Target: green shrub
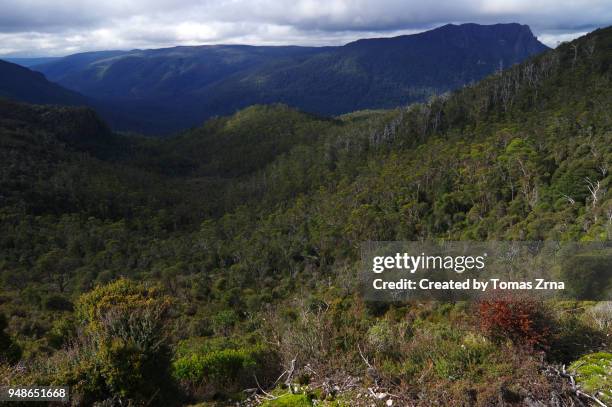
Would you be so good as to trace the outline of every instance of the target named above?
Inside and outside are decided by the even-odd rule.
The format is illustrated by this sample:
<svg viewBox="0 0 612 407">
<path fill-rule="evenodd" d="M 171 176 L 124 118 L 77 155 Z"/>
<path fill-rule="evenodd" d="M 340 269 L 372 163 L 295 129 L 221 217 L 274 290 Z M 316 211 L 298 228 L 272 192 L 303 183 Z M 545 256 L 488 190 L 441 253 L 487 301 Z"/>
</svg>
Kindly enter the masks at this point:
<svg viewBox="0 0 612 407">
<path fill-rule="evenodd" d="M 7 327 L 7 322 L 6 317 L 2 314 L 0 314 L 0 363 L 4 362 L 13 363 L 19 360 L 21 356 L 21 350 L 19 347 L 5 331 Z"/>
<path fill-rule="evenodd" d="M 212 319 L 212 326 L 214 331 L 219 335 L 228 336 L 234 326 L 239 320 L 238 316 L 235 311 L 231 310 L 224 310 L 216 314 Z"/>
<path fill-rule="evenodd" d="M 386 319 L 383 319 L 379 321 L 368 330 L 368 337 L 367 335 L 368 342 L 374 349 L 376 351 L 382 353 L 386 353 L 392 350 L 394 342 L 395 337 L 395 333 Z"/>
<path fill-rule="evenodd" d="M 497 368 L 498 361 L 496 357 L 499 348 L 483 336 L 447 324 L 420 322 L 416 324 L 414 335 L 407 339 L 404 344 L 397 344 L 402 347 L 393 358 L 388 358 L 381 361 L 379 368 L 384 377 L 390 380 L 412 382 L 426 372 L 431 372 L 433 380 L 454 380 L 465 379 L 475 382 L 482 381 L 491 370 Z"/>
<path fill-rule="evenodd" d="M 588 309 L 587 313 L 587 318 L 597 327 L 602 330 L 608 330 L 612 329 L 612 301 L 605 301 L 598 303 Z"/>
<path fill-rule="evenodd" d="M 46 310 L 57 311 L 73 311 L 73 305 L 71 301 L 65 297 L 61 295 L 54 294 L 46 297 L 43 301 L 43 306 Z"/>
<path fill-rule="evenodd" d="M 607 341 L 606 332 L 602 330 L 598 327 L 575 312 L 568 312 L 562 313 L 556 320 L 553 334 L 551 338 L 551 345 L 547 352 L 547 358 L 554 362 L 567 364 L 578 357 L 598 349 Z"/>
<path fill-rule="evenodd" d="M 170 374 L 170 353 L 165 333 L 166 317 L 170 302 L 157 287 L 151 287 L 127 280 L 119 280 L 110 284 L 98 287 L 90 292 L 81 296 L 76 304 L 77 315 L 83 325 L 82 333 L 71 347 L 58 355 L 60 368 L 58 374 L 85 403 L 118 397 L 123 403 L 141 403 L 154 399 L 158 402 L 170 393 L 172 381 Z"/>
<path fill-rule="evenodd" d="M 250 353 L 244 350 L 227 349 L 223 350 L 215 351 L 204 355 L 193 355 L 178 359 L 174 365 L 175 376 L 180 379 L 187 380 L 193 383 L 205 382 L 210 382 L 222 385 L 238 381 L 250 371 L 255 365 L 255 361 Z"/>
<path fill-rule="evenodd" d="M 275 352 L 262 345 L 252 345 L 234 348 L 214 349 L 205 350 L 201 349 L 190 353 L 182 350 L 182 355 L 175 360 L 173 367 L 174 377 L 190 388 L 192 392 L 199 393 L 204 397 L 209 397 L 215 395 L 228 395 L 248 387 L 256 386 L 258 382 L 263 386 L 278 377 L 280 363 Z"/>
<path fill-rule="evenodd" d="M 472 334 L 468 334 L 461 342 L 451 343 L 447 342 L 445 347 L 441 349 L 438 356 L 434 360 L 434 368 L 436 372 L 441 378 L 450 379 L 455 379 L 466 376 L 471 376 L 479 371 L 479 367 L 486 365 L 489 360 L 496 351 L 496 347 L 484 338 L 478 335 Z"/>
<path fill-rule="evenodd" d="M 75 336 L 75 330 L 74 321 L 70 318 L 60 318 L 53 321 L 52 327 L 46 334 L 47 341 L 48 345 L 56 349 L 59 349 L 67 343 L 71 339 Z"/>
</svg>

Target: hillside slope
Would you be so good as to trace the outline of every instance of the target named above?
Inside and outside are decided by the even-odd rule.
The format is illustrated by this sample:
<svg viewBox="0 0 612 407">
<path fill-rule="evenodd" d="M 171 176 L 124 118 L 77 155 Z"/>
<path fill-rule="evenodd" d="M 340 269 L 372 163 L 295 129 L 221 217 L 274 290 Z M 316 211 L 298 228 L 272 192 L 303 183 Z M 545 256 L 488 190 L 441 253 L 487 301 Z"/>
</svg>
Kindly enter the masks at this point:
<svg viewBox="0 0 612 407">
<path fill-rule="evenodd" d="M 471 24 L 448 25 L 422 33 L 391 38 L 369 39 L 360 40 L 316 55 L 304 61 L 261 68 L 252 72 L 225 80 L 208 90 L 212 98 L 207 107 L 211 109 L 229 104 L 235 107 L 264 102 L 280 102 L 316 113 L 334 115 L 369 108 L 391 108 L 426 99 L 433 94 L 440 94 L 480 79 L 503 66 L 507 67 L 548 49 L 535 38 L 528 27 L 517 24 L 501 24 L 486 26 Z"/>
<path fill-rule="evenodd" d="M 207 86 L 232 74 L 279 59 L 304 56 L 321 51 L 317 48 L 299 47 L 263 47 L 235 45 L 213 45 L 211 46 L 185 46 L 161 49 L 122 51 L 109 51 L 75 54 L 36 68 L 58 83 L 63 84 L 88 95 L 103 99 L 143 99 L 148 100 L 159 99 L 164 100 L 171 97 L 179 97 L 203 89 Z"/>
<path fill-rule="evenodd" d="M 95 110 L 112 128 L 125 129 L 138 129 L 146 133 L 150 133 L 160 129 L 165 132 L 169 129 L 163 125 L 164 116 L 156 106 L 118 106 L 113 103 L 102 101 L 70 90 L 56 83 L 50 81 L 41 73 L 13 63 L 0 60 L 0 98 L 21 102 L 68 106 L 86 106 Z M 157 118 L 153 120 L 148 119 L 152 115 Z M 144 115 L 142 109 L 148 109 Z"/>
<path fill-rule="evenodd" d="M 373 391 L 397 405 L 579 405 L 593 402 L 577 393 L 561 369 L 564 364 L 585 393 L 609 403 L 611 337 L 608 303 L 579 302 L 407 303 L 388 304 L 364 301 L 357 288 L 361 242 L 428 239 L 606 241 L 612 236 L 612 28 L 602 29 L 444 96 L 397 110 L 356 112 L 328 121 L 281 106 L 255 106 L 165 141 L 118 137 L 120 155 L 100 156 L 71 144 L 87 132 L 76 126 L 70 139 L 60 135 L 67 123 L 41 120 L 55 114 L 47 107 L 10 107 L 41 118 L 28 121 L 0 111 L 0 170 L 3 177 L 0 216 L 0 269 L 3 291 L 0 311 L 7 315 L 6 334 L 22 348 L 22 365 L 1 365 L 8 383 L 70 384 L 72 397 L 86 405 L 95 401 L 181 405 L 207 400 L 227 406 L 245 400 L 244 389 L 260 388 L 299 405 L 370 405 L 381 401 Z M 289 380 L 296 395 L 276 383 L 283 371 L 295 371 Z M 188 165 L 168 165 L 169 158 L 187 159 Z"/>
<path fill-rule="evenodd" d="M 153 50 L 113 51 L 76 54 L 36 68 L 58 83 L 92 97 L 119 104 L 132 115 L 143 119 L 160 118 L 160 128 L 183 128 L 199 124 L 208 117 L 230 113 L 253 104 L 281 103 L 313 113 L 332 115 L 368 108 L 388 108 L 426 99 L 431 95 L 457 88 L 493 72 L 501 66 L 508 66 L 547 49 L 533 35 L 528 27 L 517 24 L 502 24 L 487 26 L 465 24 L 460 26 L 448 25 L 424 33 L 393 38 L 360 40 L 340 47 L 261 47 L 230 45 L 181 47 Z"/>
<path fill-rule="evenodd" d="M 8 98 L 31 103 L 48 104 L 73 105 L 86 105 L 87 101 L 85 97 L 73 91 L 66 89 L 61 86 L 47 80 L 43 74 L 15 64 L 0 60 L 0 97 Z"/>
</svg>

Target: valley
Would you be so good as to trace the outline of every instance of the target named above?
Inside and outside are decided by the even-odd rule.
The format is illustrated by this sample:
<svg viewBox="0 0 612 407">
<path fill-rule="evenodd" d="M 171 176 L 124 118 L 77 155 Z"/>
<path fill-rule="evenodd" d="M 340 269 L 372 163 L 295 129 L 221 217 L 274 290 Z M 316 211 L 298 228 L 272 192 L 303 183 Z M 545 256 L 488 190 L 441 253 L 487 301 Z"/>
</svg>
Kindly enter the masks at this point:
<svg viewBox="0 0 612 407">
<path fill-rule="evenodd" d="M 518 301 L 512 297 L 474 302 L 378 302 L 365 300 L 356 287 L 362 241 L 556 241 L 601 242 L 610 241 L 612 204 L 612 27 L 602 28 L 553 49 L 545 49 L 524 25 L 501 26 L 450 25 L 412 36 L 359 41 L 330 49 L 223 46 L 78 54 L 33 67 L 46 74 L 17 70 L 25 78 L 16 94 L 0 89 L 0 163 L 0 381 L 13 385 L 70 386 L 71 405 L 325 406 L 538 405 L 571 406 L 610 402 L 611 330 L 609 301 Z M 95 104 L 29 100 L 45 92 L 24 92 L 34 76 L 42 88 L 90 98 L 102 92 L 124 116 L 167 135 L 159 138 L 121 130 L 145 129 L 106 123 L 107 113 Z M 569 271 L 598 270 L 606 277 L 608 251 L 581 257 Z M 411 65 L 420 46 L 430 51 L 438 45 L 431 61 Z M 202 52 L 213 61 L 203 74 L 192 53 Z M 158 67 L 148 82 L 140 73 Z M 511 44 L 499 47 L 499 35 Z M 502 57 L 505 69 L 496 72 Z M 460 49 L 475 50 L 458 56 Z"/>
</svg>

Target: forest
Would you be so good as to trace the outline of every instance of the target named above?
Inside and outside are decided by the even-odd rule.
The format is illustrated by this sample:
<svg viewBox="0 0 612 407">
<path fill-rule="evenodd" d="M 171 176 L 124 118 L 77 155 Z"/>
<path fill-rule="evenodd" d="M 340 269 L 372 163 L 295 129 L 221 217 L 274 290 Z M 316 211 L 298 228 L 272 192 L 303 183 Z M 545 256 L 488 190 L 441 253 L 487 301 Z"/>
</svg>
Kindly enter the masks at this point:
<svg viewBox="0 0 612 407">
<path fill-rule="evenodd" d="M 383 38 L 360 39 L 341 46 L 308 47 L 300 46 L 203 45 L 124 51 L 83 52 L 56 59 L 32 67 L 34 74 L 43 73 L 50 80 L 66 88 L 61 96 L 69 105 L 80 95 L 81 104 L 92 106 L 114 129 L 163 136 L 201 124 L 205 119 L 220 115 L 227 115 L 254 104 L 284 103 L 298 109 L 323 115 L 338 115 L 359 110 L 389 108 L 426 100 L 429 95 L 444 92 L 483 78 L 501 65 L 508 66 L 549 49 L 533 35 L 528 25 L 508 23 L 490 25 L 468 24 L 448 24 L 417 34 Z M 38 97 L 38 103 L 48 103 L 42 92 L 24 92 L 15 81 L 11 81 L 0 89 L 22 96 L 22 101 L 29 102 Z"/>
<path fill-rule="evenodd" d="M 359 111 L 331 118 L 308 114 L 281 104 L 255 105 L 162 140 L 112 131 L 90 108 L 32 105 L 0 99 L 0 385 L 70 386 L 70 405 L 123 406 L 286 406 L 571 406 L 612 404 L 612 301 L 519 301 L 508 297 L 494 301 L 385 303 L 364 301 L 355 286 L 361 241 L 506 240 L 609 241 L 612 236 L 612 30 L 605 27 L 457 90 L 397 109 Z"/>
</svg>

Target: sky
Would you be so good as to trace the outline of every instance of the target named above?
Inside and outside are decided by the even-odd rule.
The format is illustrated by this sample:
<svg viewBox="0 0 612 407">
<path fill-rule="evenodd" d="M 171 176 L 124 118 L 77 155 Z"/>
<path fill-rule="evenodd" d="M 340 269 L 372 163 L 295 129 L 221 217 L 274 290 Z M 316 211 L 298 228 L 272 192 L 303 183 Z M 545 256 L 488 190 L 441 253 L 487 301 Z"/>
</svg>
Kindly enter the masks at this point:
<svg viewBox="0 0 612 407">
<path fill-rule="evenodd" d="M 485 24 L 516 22 L 529 25 L 536 36 L 547 45 L 554 47 L 560 41 L 570 40 L 597 28 L 612 25 L 612 0 L 0 0 L 0 56 L 61 56 L 84 51 L 116 49 L 157 48 L 178 45 L 222 44 L 283 45 L 340 45 L 360 38 L 385 37 L 419 32 L 449 23 L 471 22 Z"/>
</svg>

